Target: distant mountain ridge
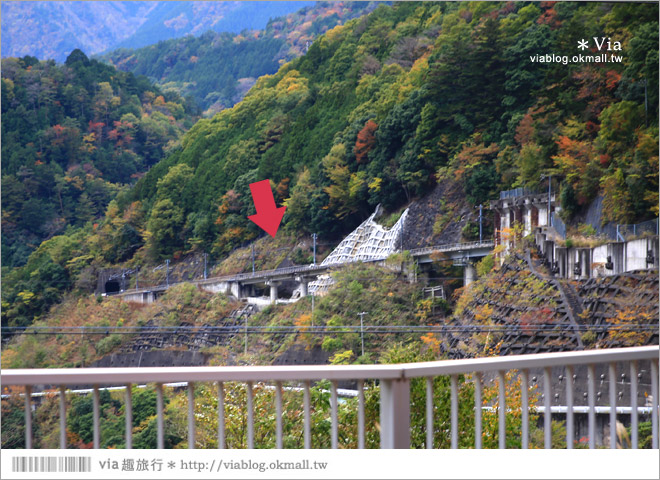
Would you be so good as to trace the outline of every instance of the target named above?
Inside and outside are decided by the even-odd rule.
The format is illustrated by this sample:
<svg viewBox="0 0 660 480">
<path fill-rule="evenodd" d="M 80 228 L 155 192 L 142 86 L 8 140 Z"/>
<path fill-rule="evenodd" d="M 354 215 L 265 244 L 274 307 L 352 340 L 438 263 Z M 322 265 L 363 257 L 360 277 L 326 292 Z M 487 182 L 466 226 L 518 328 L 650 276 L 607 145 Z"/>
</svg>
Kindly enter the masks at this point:
<svg viewBox="0 0 660 480">
<path fill-rule="evenodd" d="M 148 77 L 164 89 L 173 89 L 183 96 L 192 96 L 208 117 L 239 102 L 260 76 L 275 73 L 282 64 L 302 55 L 315 39 L 329 30 L 351 19 L 367 14 L 383 2 L 317 2 L 287 15 L 271 19 L 263 30 L 244 30 L 239 34 L 224 32 L 220 33 L 208 30 L 200 36 L 190 35 L 163 41 L 137 49 L 119 48 L 99 57 L 121 70 Z"/>
<path fill-rule="evenodd" d="M 36 2 L 8 1 L 1 4 L 2 34 L 2 57 L 31 55 L 41 59 L 53 59 L 62 63 L 75 48 L 79 48 L 89 55 L 100 53 L 117 48 L 137 48 L 165 40 L 190 34 L 199 35 L 209 30 L 237 33 L 246 29 L 263 29 L 269 20 L 314 4 L 309 1 L 250 2 L 220 2 L 210 1 L 200 2 L 168 1 L 146 2 L 121 2 L 111 1 L 89 2 L 84 1 L 64 2 Z"/>
</svg>

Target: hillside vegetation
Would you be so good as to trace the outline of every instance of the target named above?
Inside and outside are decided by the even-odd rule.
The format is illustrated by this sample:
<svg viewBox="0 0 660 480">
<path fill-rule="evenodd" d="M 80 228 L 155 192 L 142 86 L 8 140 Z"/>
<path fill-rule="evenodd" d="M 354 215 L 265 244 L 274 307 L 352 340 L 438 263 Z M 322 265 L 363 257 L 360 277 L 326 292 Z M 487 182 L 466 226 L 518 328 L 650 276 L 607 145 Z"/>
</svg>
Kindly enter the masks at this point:
<svg viewBox="0 0 660 480">
<path fill-rule="evenodd" d="M 95 60 L 89 60 L 83 52 L 76 50 L 67 59 L 66 64 L 59 66 L 51 61 L 39 61 L 33 57 L 2 59 L 2 267 L 24 264 L 28 256 L 43 240 L 64 232 L 69 226 L 82 227 L 89 221 L 103 216 L 109 202 L 124 185 L 133 183 L 142 173 L 165 157 L 181 136 L 195 122 L 194 107 L 173 92 L 164 92 L 150 84 L 146 78 L 118 71 Z"/>
<path fill-rule="evenodd" d="M 604 199 L 604 221 L 630 223 L 657 215 L 658 170 L 657 81 L 658 5 L 646 4 L 560 3 L 481 3 L 401 2 L 391 6 L 381 5 L 374 12 L 327 31 L 311 45 L 305 55 L 282 66 L 276 74 L 261 77 L 242 102 L 198 123 L 131 190 L 119 193 L 97 226 L 87 225 L 43 242 L 24 267 L 11 273 L 3 287 L 4 324 L 29 324 L 67 289 L 88 289 L 90 269 L 111 264 L 130 266 L 157 263 L 192 252 L 210 252 L 218 260 L 264 234 L 246 216 L 255 213 L 248 184 L 270 178 L 277 202 L 288 206 L 282 231 L 301 236 L 313 233 L 334 241 L 359 224 L 379 203 L 390 213 L 428 192 L 436 183 L 456 182 L 470 207 L 497 197 L 499 191 L 513 187 L 547 188 L 540 175 L 553 173 L 560 180 L 561 202 L 568 221 L 600 193 Z M 587 38 L 595 54 L 594 36 L 622 42 L 622 63 L 536 63 L 529 59 L 536 54 L 579 55 L 578 40 Z"/>
<path fill-rule="evenodd" d="M 601 194 L 605 221 L 629 223 L 658 215 L 658 4 L 581 2 L 400 2 L 328 30 L 302 55 L 259 79 L 240 103 L 196 124 L 177 142 L 189 118 L 180 99 L 75 53 L 75 65 L 60 67 L 30 59 L 12 60 L 8 65 L 32 82 L 23 87 L 18 76 L 3 78 L 3 135 L 24 139 L 3 153 L 10 192 L 40 186 L 26 172 L 51 166 L 55 190 L 22 196 L 25 205 L 37 198 L 36 211 L 84 205 L 82 193 L 67 198 L 64 186 L 133 175 L 127 165 L 152 166 L 132 188 L 118 188 L 97 205 L 106 211 L 71 217 L 67 230 L 42 242 L 20 268 L 3 268 L 2 325 L 28 327 L 3 346 L 3 367 L 84 366 L 109 354 L 136 351 L 137 335 L 120 335 L 109 327 L 231 325 L 231 336 L 216 343 L 143 343 L 146 349 L 200 349 L 212 365 L 282 363 L 312 356 L 331 364 L 421 362 L 440 358 L 515 353 L 518 348 L 550 351 L 586 348 L 657 343 L 657 331 L 636 329 L 657 316 L 657 270 L 560 284 L 527 252 L 517 251 L 503 261 L 489 254 L 476 266 L 480 278 L 468 288 L 453 289 L 461 281 L 460 268 L 436 255 L 430 271 L 418 272 L 408 252 L 397 253 L 381 265 L 354 264 L 332 272 L 335 282 L 326 295 L 270 307 L 243 319 L 231 314 L 239 304 L 184 283 L 169 289 L 155 304 L 143 305 L 92 295 L 100 268 L 141 268 L 140 282 L 162 283 L 162 263 L 174 259 L 177 280 L 199 274 L 201 253 L 211 253 L 214 274 L 250 270 L 253 245 L 257 269 L 310 261 L 310 233 L 318 233 L 323 244 L 337 241 L 382 204 L 389 226 L 412 201 L 416 240 L 476 235 L 468 218 L 474 206 L 498 197 L 498 191 L 516 187 L 548 188 L 540 176 L 553 174 L 567 223 Z M 506 408 L 482 410 L 483 447 L 497 448 L 500 413 L 505 413 L 506 448 L 521 448 L 522 381 L 511 371 L 506 378 Z M 268 237 L 246 218 L 255 212 L 248 184 L 270 178 L 277 203 L 288 207 L 276 240 Z M 217 448 L 218 385 L 195 384 L 196 447 Z M 247 386 L 225 381 L 226 447 L 247 446 Z M 133 389 L 133 447 L 155 448 L 157 431 L 155 390 Z M 273 448 L 277 419 L 275 389 L 254 383 L 254 445 Z M 67 445 L 78 448 L 92 447 L 92 395 L 70 395 L 66 421 Z M 303 447 L 303 396 L 298 383 L 284 382 L 282 409 L 283 446 Z M 327 448 L 331 445 L 330 383 L 322 381 L 310 386 L 312 447 Z M 187 393 L 165 388 L 165 447 L 187 448 Z M 100 393 L 101 447 L 124 447 L 123 392 Z M 3 388 L 2 448 L 19 448 L 26 438 L 20 389 Z M 451 402 L 450 378 L 433 378 L 433 446 L 449 448 Z M 58 397 L 47 394 L 33 416 L 35 446 L 54 448 L 59 442 Z M 460 374 L 458 381 L 459 447 L 474 446 L 474 381 Z M 411 380 L 411 446 L 422 449 L 426 440 L 426 379 Z M 534 62 L 534 55 L 598 55 L 594 37 L 621 43 L 621 50 L 622 62 Z M 357 399 L 350 398 L 337 404 L 339 446 L 357 448 Z M 379 446 L 379 385 L 367 380 L 365 392 L 366 447 Z M 574 338 L 568 334 L 566 297 L 562 286 L 575 288 L 586 308 L 573 320 L 582 327 Z M 103 327 L 108 331 L 76 338 L 66 333 L 37 335 L 34 326 Z M 154 122 L 169 134 L 150 144 L 126 132 L 125 115 L 137 132 Z M 8 200 L 3 176 L 3 243 L 6 223 L 31 217 Z M 190 45 L 204 50 L 204 38 L 229 48 L 237 37 L 209 35 L 161 46 Z M 481 405 L 497 407 L 500 386 L 498 380 L 484 383 Z M 422 287 L 440 279 L 449 300 L 426 298 Z M 556 418 L 552 425 L 552 447 L 565 448 L 566 429 Z M 544 444 L 537 414 L 530 413 L 531 447 Z M 4 118 L 5 99 L 12 93 L 22 113 Z M 92 90 L 59 88 L 81 74 Z M 389 332 L 365 331 L 363 356 L 359 313 L 367 326 L 391 327 Z M 640 446 L 651 447 L 648 423 L 640 425 Z M 527 390 L 532 412 L 540 397 L 538 383 Z M 76 140 L 74 154 L 66 153 L 62 132 Z M 52 70 L 63 76 L 54 90 L 46 89 Z M 81 116 L 58 117 L 60 110 L 82 108 Z M 248 324 L 264 331 L 243 336 L 242 326 Z M 591 49 L 581 53 L 577 44 L 587 38 Z M 331 333 L 313 331 L 319 325 L 334 328 Z M 188 57 L 182 53 L 172 71 Z M 138 335 L 158 337 L 151 329 Z"/>
<path fill-rule="evenodd" d="M 305 7 L 284 17 L 278 17 L 270 20 L 265 29 L 239 31 L 232 29 L 222 33 L 216 28 L 197 36 L 189 35 L 137 49 L 121 48 L 105 54 L 101 58 L 122 70 L 147 76 L 165 89 L 174 89 L 184 96 L 191 95 L 208 116 L 239 102 L 260 76 L 275 73 L 281 64 L 303 54 L 316 37 L 337 25 L 375 9 L 375 2 L 318 2 L 313 6 Z"/>
<path fill-rule="evenodd" d="M 468 201 L 476 205 L 511 187 L 541 188 L 541 175 L 553 173 L 561 179 L 561 205 L 569 214 L 580 210 L 600 193 L 604 196 L 605 221 L 630 222 L 651 217 L 657 209 L 657 65 L 653 43 L 657 41 L 657 5 L 574 4 L 418 3 L 403 2 L 336 27 L 314 42 L 305 55 L 284 65 L 275 75 L 262 77 L 241 103 L 195 125 L 182 141 L 181 148 L 151 170 L 120 203 L 120 210 L 131 201 L 140 201 L 151 208 L 150 217 L 167 220 L 194 215 L 198 223 L 189 223 L 185 234 L 154 246 L 165 256 L 196 243 L 220 252 L 257 236 L 260 232 L 246 217 L 254 212 L 248 184 L 269 177 L 279 200 L 289 207 L 283 222 L 288 230 L 334 235 L 352 228 L 379 204 L 394 210 L 448 177 L 460 181 Z M 577 53 L 577 39 L 604 36 L 622 38 L 624 63 L 532 63 L 528 56 L 545 52 Z M 172 207 L 182 215 L 162 215 L 162 207 L 172 194 L 162 187 L 175 179 L 181 194 Z M 645 113 L 644 83 L 647 87 L 648 107 Z"/>
</svg>

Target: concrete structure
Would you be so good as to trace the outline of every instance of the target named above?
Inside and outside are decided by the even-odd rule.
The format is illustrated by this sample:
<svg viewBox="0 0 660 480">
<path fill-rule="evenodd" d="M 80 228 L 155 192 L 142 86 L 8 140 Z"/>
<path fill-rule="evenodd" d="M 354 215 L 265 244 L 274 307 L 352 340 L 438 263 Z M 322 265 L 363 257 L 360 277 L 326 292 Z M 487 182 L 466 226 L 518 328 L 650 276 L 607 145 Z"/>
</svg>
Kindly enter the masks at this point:
<svg viewBox="0 0 660 480">
<path fill-rule="evenodd" d="M 99 272 L 97 280 L 97 286 L 95 292 L 97 294 L 107 293 L 112 294 L 122 292 L 126 290 L 128 286 L 128 279 L 134 272 L 134 270 L 115 268 L 111 269 L 104 269 Z"/>
<path fill-rule="evenodd" d="M 512 190 L 500 192 L 500 200 L 490 201 L 490 207 L 495 213 L 495 243 L 508 245 L 511 240 L 508 233 L 515 224 L 522 224 L 523 228 L 522 236 L 526 236 L 533 232 L 536 227 L 550 226 L 550 213 L 561 210 L 555 204 L 555 194 L 538 193 L 522 188 Z"/>
<path fill-rule="evenodd" d="M 657 235 L 623 242 L 612 242 L 594 247 L 561 247 L 548 229 L 544 227 L 537 229 L 535 236 L 536 243 L 554 275 L 563 278 L 585 279 L 643 269 L 657 269 L 660 252 Z M 309 294 L 319 294 L 333 283 L 328 273 L 341 264 L 298 266 L 198 280 L 192 283 L 209 292 L 231 295 L 238 299 L 246 299 L 256 305 L 287 303 L 303 298 Z M 434 262 L 434 256 L 440 255 L 444 258 L 464 267 L 464 284 L 468 285 L 476 279 L 475 262 L 491 252 L 495 243 L 491 241 L 431 246 L 410 251 L 412 258 L 419 264 Z M 136 290 L 129 290 L 116 294 L 126 300 L 141 303 L 152 303 L 169 288 L 163 285 Z M 282 285 L 297 284 L 290 299 L 280 299 Z M 259 300 L 256 294 L 262 285 L 269 290 L 268 296 Z M 386 258 L 370 260 L 382 263 Z"/>
<path fill-rule="evenodd" d="M 464 268 L 464 285 L 467 286 L 474 282 L 477 278 L 477 275 L 476 268 L 473 263 L 467 263 Z"/>
<path fill-rule="evenodd" d="M 394 226 L 388 229 L 376 223 L 374 219 L 380 212 L 380 204 L 371 216 L 346 237 L 322 262 L 321 266 L 341 265 L 359 261 L 366 262 L 381 261 L 400 250 L 403 231 L 408 212 L 407 208 Z M 329 275 L 323 275 L 309 283 L 309 293 L 316 295 L 325 292 L 334 283 Z"/>
<path fill-rule="evenodd" d="M 637 270 L 658 269 L 659 265 L 658 259 L 660 251 L 657 235 L 620 242 L 610 242 L 593 247 L 562 247 L 542 229 L 538 229 L 535 235 L 535 242 L 551 271 L 554 275 L 562 278 L 583 279 L 594 278 L 619 274 L 625 272 Z"/>
<path fill-rule="evenodd" d="M 303 298 L 309 294 L 317 294 L 333 283 L 328 273 L 343 264 L 329 264 L 286 267 L 278 269 L 236 274 L 190 282 L 204 290 L 214 293 L 221 293 L 233 296 L 238 299 L 245 299 L 254 304 L 263 305 L 263 300 L 255 301 L 257 291 L 263 286 L 269 290 L 269 304 L 286 303 Z M 493 247 L 493 242 L 485 241 L 432 246 L 409 251 L 414 260 L 421 264 L 433 262 L 432 254 L 441 254 L 447 259 L 453 260 L 466 268 L 465 278 L 468 283 L 477 278 L 473 262 L 491 252 Z M 128 301 L 143 303 L 152 303 L 169 288 L 166 284 L 160 286 L 129 290 L 115 294 Z M 288 283 L 297 284 L 290 299 L 280 299 L 281 287 Z M 361 261 L 383 263 L 387 257 Z"/>
<path fill-rule="evenodd" d="M 645 237 L 625 239 L 621 237 L 622 241 L 612 241 L 595 247 L 577 246 L 566 247 L 559 243 L 564 240 L 557 232 L 551 220 L 561 209 L 555 205 L 555 194 L 531 192 L 524 188 L 500 192 L 500 199 L 491 202 L 490 207 L 495 213 L 495 244 L 509 246 L 513 239 L 510 232 L 516 224 L 522 225 L 521 237 L 534 233 L 536 245 L 542 253 L 553 274 L 558 277 L 581 280 L 597 277 L 617 274 L 634 270 L 657 269 L 659 252 L 658 243 L 658 235 L 649 234 Z M 473 280 L 466 266 L 465 275 L 465 284 Z"/>
<path fill-rule="evenodd" d="M 402 233 L 408 212 L 407 208 L 394 226 L 388 229 L 376 223 L 374 219 L 380 212 L 380 206 L 378 206 L 373 214 L 345 238 L 324 260 L 321 265 L 325 266 L 350 263 L 360 261 L 370 261 L 381 260 L 400 250 Z"/>
<path fill-rule="evenodd" d="M 147 290 L 140 291 L 136 291 L 130 292 L 125 293 L 122 297 L 125 301 L 132 302 L 142 303 L 146 304 L 153 303 L 157 297 L 157 293 L 153 291 Z"/>
<path fill-rule="evenodd" d="M 205 279 L 192 282 L 206 291 L 231 295 L 238 299 L 247 299 L 255 304 L 262 305 L 264 300 L 254 301 L 256 287 L 264 285 L 269 291 L 269 305 L 280 302 L 280 287 L 294 282 L 297 286 L 293 291 L 292 300 L 303 298 L 310 294 L 315 295 L 326 291 L 333 282 L 327 271 L 333 268 L 355 262 L 382 262 L 401 249 L 401 242 L 408 210 L 406 209 L 394 226 L 388 229 L 374 222 L 380 211 L 380 205 L 372 215 L 345 238 L 320 265 L 298 266 Z M 453 260 L 465 268 L 465 285 L 477 279 L 473 261 L 490 253 L 493 247 L 493 241 L 487 241 L 431 246 L 409 251 L 417 263 L 429 263 L 433 261 L 432 254 L 442 254 L 445 259 Z M 129 301 L 144 303 L 151 303 L 168 288 L 167 284 L 159 286 L 126 291 L 121 287 L 111 292 Z M 114 278 L 119 274 L 123 280 L 125 271 L 111 272 Z"/>
</svg>

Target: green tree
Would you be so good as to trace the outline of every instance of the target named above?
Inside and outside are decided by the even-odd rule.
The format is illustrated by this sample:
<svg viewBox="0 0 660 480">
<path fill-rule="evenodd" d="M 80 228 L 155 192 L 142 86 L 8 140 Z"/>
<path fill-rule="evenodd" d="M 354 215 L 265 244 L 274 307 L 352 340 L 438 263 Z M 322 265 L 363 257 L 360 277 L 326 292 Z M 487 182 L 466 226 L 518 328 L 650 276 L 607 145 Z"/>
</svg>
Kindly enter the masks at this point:
<svg viewBox="0 0 660 480">
<path fill-rule="evenodd" d="M 184 223 L 184 213 L 182 208 L 177 206 L 168 198 L 157 201 L 153 208 L 147 225 L 148 233 L 148 243 L 153 255 L 159 259 L 168 257 L 183 246 L 183 240 L 182 235 Z"/>
<path fill-rule="evenodd" d="M 192 168 L 186 164 L 179 164 L 171 167 L 166 175 L 157 181 L 157 198 L 161 200 L 169 199 L 173 204 L 180 206 L 183 210 L 190 202 L 191 183 L 194 173 Z"/>
<path fill-rule="evenodd" d="M 291 190 L 291 196 L 284 201 L 284 205 L 287 207 L 286 214 L 286 220 L 287 228 L 294 232 L 309 232 L 312 213 L 310 207 L 310 193 L 316 188 L 311 182 L 311 175 L 309 169 L 305 168 L 298 176 L 296 184 Z"/>
</svg>

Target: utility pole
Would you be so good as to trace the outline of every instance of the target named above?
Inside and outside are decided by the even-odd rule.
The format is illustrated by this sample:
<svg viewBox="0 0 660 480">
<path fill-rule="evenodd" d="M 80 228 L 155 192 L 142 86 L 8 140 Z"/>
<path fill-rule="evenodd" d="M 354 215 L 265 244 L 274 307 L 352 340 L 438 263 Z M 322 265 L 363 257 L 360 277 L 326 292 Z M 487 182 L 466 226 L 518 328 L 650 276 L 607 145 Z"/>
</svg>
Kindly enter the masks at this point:
<svg viewBox="0 0 660 480">
<path fill-rule="evenodd" d="M 255 273 L 255 258 L 254 243 L 252 243 L 251 246 L 251 253 L 252 269 L 252 273 Z"/>
<path fill-rule="evenodd" d="M 361 355 L 364 356 L 364 332 L 363 317 L 369 313 L 367 312 L 359 312 L 361 313 L 356 314 L 360 316 L 361 339 Z"/>
<path fill-rule="evenodd" d="M 207 279 L 207 254 L 205 251 L 204 256 L 204 279 Z"/>
<path fill-rule="evenodd" d="M 169 266 L 170 260 L 168 259 L 166 259 L 166 286 L 169 287 Z"/>
<path fill-rule="evenodd" d="M 479 207 L 479 238 L 480 244 L 482 241 L 482 237 L 483 239 L 482 232 L 482 218 L 483 220 L 482 210 L 483 204 L 480 204 Z"/>
<path fill-rule="evenodd" d="M 552 176 L 551 174 L 549 175 L 541 175 L 541 180 L 548 178 L 548 196 L 547 217 L 547 226 L 550 227 L 551 225 L 551 186 Z"/>
<path fill-rule="evenodd" d="M 549 175 L 548 180 L 549 178 L 548 187 L 548 218 L 547 225 L 550 226 L 551 220 L 551 189 L 552 175 Z"/>
<path fill-rule="evenodd" d="M 314 233 L 312 234 L 313 242 L 313 264 L 316 265 L 316 247 L 317 237 L 318 237 L 316 233 Z"/>
<path fill-rule="evenodd" d="M 136 270 L 136 290 L 140 289 L 139 288 L 139 267 L 137 267 Z"/>
</svg>

